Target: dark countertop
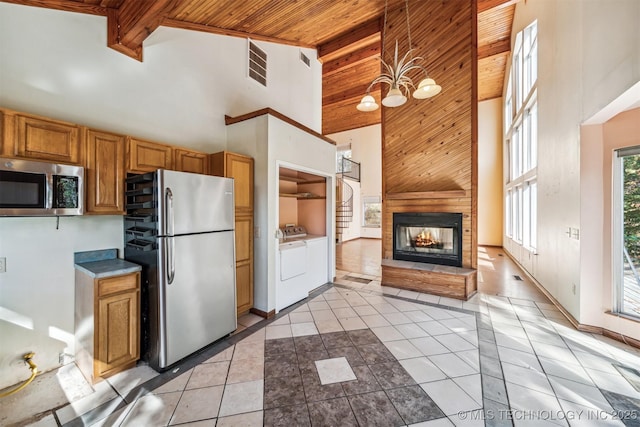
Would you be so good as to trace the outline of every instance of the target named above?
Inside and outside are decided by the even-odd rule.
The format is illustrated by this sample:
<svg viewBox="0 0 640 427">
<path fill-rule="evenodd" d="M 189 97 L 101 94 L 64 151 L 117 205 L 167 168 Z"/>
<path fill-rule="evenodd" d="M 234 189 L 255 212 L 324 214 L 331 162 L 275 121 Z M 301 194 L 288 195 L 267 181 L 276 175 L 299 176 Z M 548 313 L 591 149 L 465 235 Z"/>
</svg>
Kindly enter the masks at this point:
<svg viewBox="0 0 640 427">
<path fill-rule="evenodd" d="M 74 265 L 77 270 L 94 278 L 102 278 L 133 273 L 141 270 L 141 266 L 123 259 L 115 258 L 116 254 L 116 250 L 103 250 L 99 251 L 93 251 L 77 253 L 74 256 L 76 261 Z"/>
</svg>

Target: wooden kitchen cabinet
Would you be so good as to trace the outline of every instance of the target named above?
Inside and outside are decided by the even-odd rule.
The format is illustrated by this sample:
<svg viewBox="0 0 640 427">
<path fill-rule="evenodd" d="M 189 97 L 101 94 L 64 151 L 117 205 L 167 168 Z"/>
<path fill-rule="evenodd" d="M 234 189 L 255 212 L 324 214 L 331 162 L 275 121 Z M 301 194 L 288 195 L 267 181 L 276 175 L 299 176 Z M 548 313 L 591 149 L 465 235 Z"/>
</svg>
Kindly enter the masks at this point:
<svg viewBox="0 0 640 427">
<path fill-rule="evenodd" d="M 253 299 L 254 295 L 253 284 L 253 215 L 243 215 L 235 217 L 235 234 L 236 256 L 236 283 L 237 305 L 237 314 L 248 312 L 253 306 Z"/>
<path fill-rule="evenodd" d="M 140 272 L 101 278 L 93 278 L 76 270 L 76 362 L 83 373 L 92 383 L 134 366 L 140 356 Z"/>
<path fill-rule="evenodd" d="M 201 152 L 177 148 L 174 150 L 175 170 L 179 171 L 203 174 L 207 174 L 208 168 L 208 158 L 207 154 Z"/>
<path fill-rule="evenodd" d="M 210 155 L 210 166 L 211 174 L 214 175 L 234 178 L 234 196 L 235 200 L 236 214 L 243 213 L 253 213 L 254 163 L 254 158 L 239 154 L 224 151 L 216 153 Z"/>
<path fill-rule="evenodd" d="M 78 125 L 48 118 L 16 112 L 9 110 L 3 110 L 2 151 L 3 156 L 77 165 L 83 164 L 83 149 Z"/>
<path fill-rule="evenodd" d="M 239 316 L 253 308 L 254 284 L 253 272 L 254 268 L 253 233 L 254 220 L 253 216 L 254 159 L 244 155 L 224 151 L 209 155 L 209 174 L 214 175 L 234 178 L 235 221 L 236 253 L 236 282 L 237 312 Z"/>
<path fill-rule="evenodd" d="M 172 146 L 130 137 L 127 137 L 127 172 L 134 173 L 141 173 L 152 172 L 158 169 L 173 169 L 173 148 Z"/>
<path fill-rule="evenodd" d="M 86 214 L 124 214 L 125 210 L 124 190 L 125 170 L 125 136 L 89 129 L 85 129 L 86 153 L 85 169 L 86 189 Z"/>
</svg>

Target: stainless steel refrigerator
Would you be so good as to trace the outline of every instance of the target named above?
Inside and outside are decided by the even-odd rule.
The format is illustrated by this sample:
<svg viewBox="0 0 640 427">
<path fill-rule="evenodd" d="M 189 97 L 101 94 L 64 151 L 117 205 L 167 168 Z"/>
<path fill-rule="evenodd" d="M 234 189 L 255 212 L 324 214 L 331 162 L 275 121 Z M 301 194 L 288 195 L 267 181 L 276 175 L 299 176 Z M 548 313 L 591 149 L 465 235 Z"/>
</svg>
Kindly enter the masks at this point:
<svg viewBox="0 0 640 427">
<path fill-rule="evenodd" d="M 141 354 L 156 370 L 164 370 L 176 362 L 234 331 L 236 326 L 235 245 L 233 179 L 165 170 L 159 170 L 153 173 L 127 178 L 127 213 L 124 226 L 125 242 L 125 259 L 143 265 Z"/>
</svg>

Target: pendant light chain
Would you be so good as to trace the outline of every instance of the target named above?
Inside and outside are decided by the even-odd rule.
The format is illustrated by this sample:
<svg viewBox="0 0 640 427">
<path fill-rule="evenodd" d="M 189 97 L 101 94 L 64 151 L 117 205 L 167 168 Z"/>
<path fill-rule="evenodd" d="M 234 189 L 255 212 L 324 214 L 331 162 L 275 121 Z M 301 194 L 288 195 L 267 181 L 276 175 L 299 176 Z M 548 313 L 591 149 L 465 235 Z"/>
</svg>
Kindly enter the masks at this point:
<svg viewBox="0 0 640 427">
<path fill-rule="evenodd" d="M 386 56 L 386 50 L 385 46 L 386 34 L 387 18 L 388 0 L 385 0 L 384 19 L 382 35 L 382 58 L 384 59 Z"/>
<path fill-rule="evenodd" d="M 408 38 L 409 46 L 409 51 L 412 52 L 412 45 L 410 29 L 409 12 L 409 0 L 405 0 L 406 21 L 407 27 Z M 413 54 L 411 52 L 411 58 L 413 58 Z"/>
</svg>

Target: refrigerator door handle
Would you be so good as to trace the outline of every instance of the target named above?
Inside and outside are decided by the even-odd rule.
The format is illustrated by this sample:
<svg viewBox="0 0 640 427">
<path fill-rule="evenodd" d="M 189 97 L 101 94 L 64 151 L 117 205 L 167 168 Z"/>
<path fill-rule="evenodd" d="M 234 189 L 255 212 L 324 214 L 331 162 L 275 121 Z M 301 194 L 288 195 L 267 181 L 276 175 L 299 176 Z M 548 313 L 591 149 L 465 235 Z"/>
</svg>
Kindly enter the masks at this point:
<svg viewBox="0 0 640 427">
<path fill-rule="evenodd" d="M 166 259 L 168 264 L 166 269 L 167 273 L 167 281 L 169 285 L 173 283 L 175 275 L 174 236 L 173 238 L 175 229 L 173 207 L 173 195 L 171 190 L 168 186 L 165 190 L 165 195 L 166 223 L 168 239 L 166 247 L 167 252 Z"/>
<path fill-rule="evenodd" d="M 175 265 L 174 246 L 175 244 L 174 237 L 167 237 L 167 243 L 165 246 L 166 254 L 165 258 L 168 265 L 166 266 L 167 278 L 167 282 L 169 285 L 173 283 L 175 276 Z"/>
<path fill-rule="evenodd" d="M 174 219 L 173 204 L 173 195 L 170 187 L 165 188 L 165 206 L 166 228 L 166 232 L 168 236 L 173 236 L 175 229 Z"/>
</svg>

